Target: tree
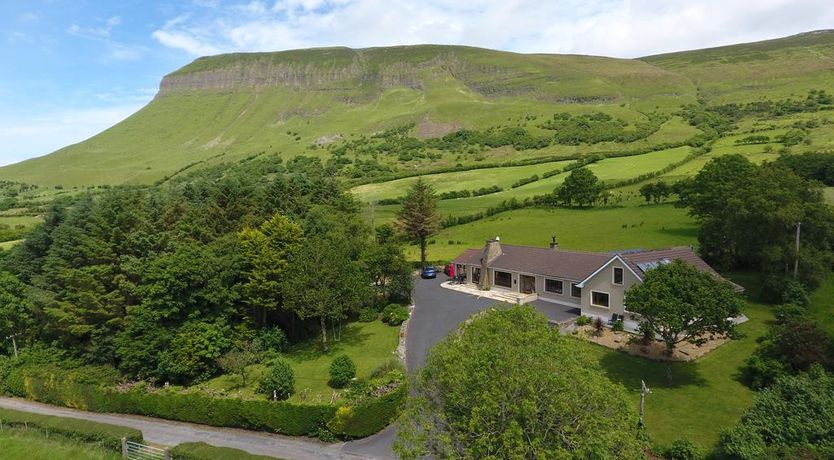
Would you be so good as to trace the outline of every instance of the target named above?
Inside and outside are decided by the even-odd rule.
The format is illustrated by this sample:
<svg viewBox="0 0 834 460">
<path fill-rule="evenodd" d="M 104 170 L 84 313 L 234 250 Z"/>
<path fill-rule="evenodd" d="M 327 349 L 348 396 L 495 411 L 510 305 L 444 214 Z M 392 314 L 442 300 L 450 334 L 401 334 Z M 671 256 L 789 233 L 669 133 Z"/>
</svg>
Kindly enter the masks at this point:
<svg viewBox="0 0 834 460">
<path fill-rule="evenodd" d="M 440 230 L 440 216 L 437 210 L 437 199 L 433 187 L 419 176 L 403 199 L 402 206 L 397 215 L 396 223 L 398 230 L 409 238 L 419 243 L 421 252 L 421 266 L 426 267 L 426 253 L 427 239 Z"/>
<path fill-rule="evenodd" d="M 267 369 L 258 387 L 258 392 L 266 395 L 271 398 L 274 396 L 276 400 L 285 400 L 289 398 L 294 391 L 294 372 L 288 361 L 281 359 L 275 359 Z"/>
<path fill-rule="evenodd" d="M 624 389 L 606 378 L 596 363 L 579 344 L 560 335 L 557 329 L 549 327 L 546 317 L 529 306 L 516 306 L 506 309 L 492 309 L 477 315 L 433 348 L 424 367 L 417 376 L 395 444 L 395 452 L 405 459 L 429 457 L 438 458 L 642 458 L 644 445 L 639 439 L 636 414 L 631 410 Z"/>
<path fill-rule="evenodd" d="M 346 355 L 339 355 L 331 363 L 329 370 L 330 381 L 327 383 L 334 388 L 344 388 L 356 375 L 356 367 L 353 361 Z"/>
<path fill-rule="evenodd" d="M 26 286 L 13 275 L 6 272 L 0 272 L 0 339 L 2 343 L 0 349 L 7 348 L 11 350 L 11 342 L 5 339 L 11 335 L 19 335 L 16 339 L 16 343 L 22 344 L 25 338 L 34 335 L 32 329 L 34 323 L 32 305 L 26 295 Z"/>
<path fill-rule="evenodd" d="M 570 206 L 574 202 L 581 206 L 594 204 L 599 198 L 604 188 L 594 173 L 589 169 L 582 167 L 571 170 L 570 174 L 556 191 L 557 198 L 566 206 Z"/>
<path fill-rule="evenodd" d="M 236 348 L 227 352 L 217 359 L 218 366 L 228 373 L 238 375 L 241 379 L 241 386 L 246 388 L 249 371 L 249 366 L 255 364 L 258 360 L 252 343 L 247 342 L 241 344 Z"/>
<path fill-rule="evenodd" d="M 370 243 L 363 252 L 362 260 L 370 277 L 373 281 L 373 285 L 377 293 L 378 302 L 407 302 L 410 298 L 413 282 L 410 268 L 403 254 L 401 247 L 393 241 Z"/>
<path fill-rule="evenodd" d="M 818 367 L 813 367 L 806 373 L 780 378 L 773 386 L 758 393 L 754 405 L 743 415 L 739 424 L 731 430 L 724 432 L 721 437 L 720 447 L 723 454 L 732 459 L 751 460 L 765 458 L 829 458 L 834 452 L 834 376 Z M 809 455 L 799 455 L 800 449 L 804 450 Z"/>
<path fill-rule="evenodd" d="M 726 335 L 733 332 L 734 326 L 730 318 L 738 315 L 743 301 L 729 283 L 710 273 L 700 272 L 694 267 L 680 260 L 676 260 L 668 264 L 663 264 L 647 272 L 643 282 L 634 285 L 626 292 L 626 300 L 629 311 L 640 315 L 641 322 L 645 323 L 644 327 L 660 335 L 665 343 L 669 355 L 673 354 L 676 344 L 685 341 L 698 345 L 707 341 L 706 335 Z"/>
<path fill-rule="evenodd" d="M 210 323 L 202 321 L 192 321 L 184 324 L 174 337 L 170 344 L 170 348 L 162 353 L 159 358 L 159 374 L 175 383 L 187 384 L 208 379 L 217 372 L 217 359 L 225 353 L 231 346 L 229 327 L 222 323 Z"/>
<path fill-rule="evenodd" d="M 286 273 L 283 283 L 285 307 L 296 314 L 302 319 L 318 319 L 321 328 L 323 352 L 328 351 L 327 335 L 327 321 L 342 321 L 350 311 L 358 311 L 359 307 L 370 298 L 369 286 L 371 282 L 363 265 L 359 261 L 350 259 L 349 246 L 340 233 L 333 232 L 329 234 L 308 236 L 295 253 L 290 256 L 290 264 L 294 268 Z"/>
<path fill-rule="evenodd" d="M 243 300 L 252 308 L 252 317 L 262 325 L 266 325 L 266 314 L 280 307 L 282 302 L 281 281 L 285 272 L 288 268 L 288 256 L 298 245 L 303 237 L 302 227 L 283 215 L 277 214 L 257 228 L 245 228 L 239 232 L 246 264 L 243 274 L 245 281 L 242 286 Z"/>
<path fill-rule="evenodd" d="M 644 198 L 647 203 L 649 203 L 654 199 L 655 195 L 655 183 L 648 183 L 640 187 L 639 192 Z"/>
</svg>

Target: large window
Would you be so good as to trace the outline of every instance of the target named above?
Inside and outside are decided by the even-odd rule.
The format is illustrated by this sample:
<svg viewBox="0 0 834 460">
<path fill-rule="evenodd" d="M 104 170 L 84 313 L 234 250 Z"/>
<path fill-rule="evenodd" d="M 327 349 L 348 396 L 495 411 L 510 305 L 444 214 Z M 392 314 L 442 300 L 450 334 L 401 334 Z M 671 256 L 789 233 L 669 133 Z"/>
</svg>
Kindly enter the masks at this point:
<svg viewBox="0 0 834 460">
<path fill-rule="evenodd" d="M 549 279 L 545 279 L 545 291 L 550 293 L 563 294 L 563 282 L 560 280 Z"/>
<path fill-rule="evenodd" d="M 494 271 L 494 285 L 509 288 L 513 287 L 512 286 L 512 277 L 511 273 L 498 271 Z"/>
<path fill-rule="evenodd" d="M 581 296 L 581 288 L 575 283 L 571 283 L 571 296 L 573 297 L 580 298 Z"/>
<path fill-rule="evenodd" d="M 592 306 L 600 307 L 609 308 L 609 294 L 604 292 L 592 291 L 591 302 Z"/>
<path fill-rule="evenodd" d="M 623 279 L 624 275 L 623 268 L 619 267 L 614 267 L 613 270 L 613 284 L 618 285 L 622 285 L 623 283 Z"/>
</svg>

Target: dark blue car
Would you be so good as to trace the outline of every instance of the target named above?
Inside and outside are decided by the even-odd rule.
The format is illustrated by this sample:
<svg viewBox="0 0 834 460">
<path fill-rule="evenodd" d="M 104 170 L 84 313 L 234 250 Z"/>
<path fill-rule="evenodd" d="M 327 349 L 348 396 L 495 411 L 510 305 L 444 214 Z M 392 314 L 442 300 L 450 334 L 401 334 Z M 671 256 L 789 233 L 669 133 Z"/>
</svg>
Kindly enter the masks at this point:
<svg viewBox="0 0 834 460">
<path fill-rule="evenodd" d="M 431 279 L 436 278 L 437 274 L 435 267 L 431 266 L 427 266 L 422 269 L 421 273 L 421 277 L 424 279 Z"/>
</svg>

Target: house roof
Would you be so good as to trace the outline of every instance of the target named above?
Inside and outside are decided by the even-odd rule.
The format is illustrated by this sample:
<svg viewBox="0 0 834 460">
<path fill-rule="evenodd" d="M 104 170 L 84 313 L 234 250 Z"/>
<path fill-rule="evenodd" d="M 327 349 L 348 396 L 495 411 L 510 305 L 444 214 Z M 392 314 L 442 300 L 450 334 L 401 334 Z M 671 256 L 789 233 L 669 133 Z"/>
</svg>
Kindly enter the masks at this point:
<svg viewBox="0 0 834 460">
<path fill-rule="evenodd" d="M 653 250 L 635 250 L 612 253 L 597 253 L 501 244 L 501 254 L 490 264 L 490 268 L 541 275 L 575 281 L 584 282 L 611 261 L 618 258 L 636 275 L 642 279 L 646 272 L 658 264 L 674 260 L 681 260 L 693 266 L 700 271 L 710 273 L 720 278 L 719 274 L 703 260 L 689 247 L 677 247 Z M 483 249 L 467 249 L 451 262 L 459 264 L 480 265 L 484 253 Z M 744 288 L 733 283 L 738 291 Z"/>
<path fill-rule="evenodd" d="M 529 273 L 577 281 L 585 278 L 610 259 L 609 255 L 600 253 L 569 251 L 555 249 L 501 244 L 501 253 L 489 266 L 495 269 Z M 483 256 L 483 250 L 477 249 L 468 249 L 453 261 L 453 263 L 470 264 L 480 264 Z"/>
</svg>

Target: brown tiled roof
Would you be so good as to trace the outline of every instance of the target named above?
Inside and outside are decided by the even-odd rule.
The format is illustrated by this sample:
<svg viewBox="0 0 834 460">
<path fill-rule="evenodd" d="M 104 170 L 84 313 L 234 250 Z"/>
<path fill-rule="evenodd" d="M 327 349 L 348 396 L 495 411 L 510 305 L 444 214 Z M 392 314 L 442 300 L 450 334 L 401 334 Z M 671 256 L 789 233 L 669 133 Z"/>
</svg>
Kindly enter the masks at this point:
<svg viewBox="0 0 834 460">
<path fill-rule="evenodd" d="M 471 249 L 467 249 L 452 261 L 452 263 L 459 264 L 480 264 L 483 250 L 481 249 Z"/>
<path fill-rule="evenodd" d="M 489 266 L 495 269 L 522 272 L 571 280 L 583 280 L 611 258 L 609 254 L 558 250 L 543 248 L 501 244 L 502 253 Z M 484 251 L 476 249 L 468 249 L 452 262 L 468 264 L 480 264 Z"/>
<path fill-rule="evenodd" d="M 620 257 L 626 262 L 633 271 L 642 277 L 645 272 L 638 264 L 657 262 L 661 261 L 665 259 L 670 261 L 681 260 L 693 266 L 701 272 L 708 272 L 717 275 L 717 272 L 704 261 L 689 247 L 674 247 L 672 248 L 634 252 L 619 253 Z"/>
<path fill-rule="evenodd" d="M 646 272 L 639 265 L 645 263 L 659 262 L 665 259 L 670 261 L 681 260 L 691 265 L 701 272 L 710 273 L 722 279 L 724 279 L 717 272 L 695 253 L 691 247 L 672 247 L 674 248 L 621 253 L 618 255 L 628 264 L 630 268 L 642 278 Z M 731 282 L 737 290 L 743 290 L 743 287 Z"/>
</svg>

